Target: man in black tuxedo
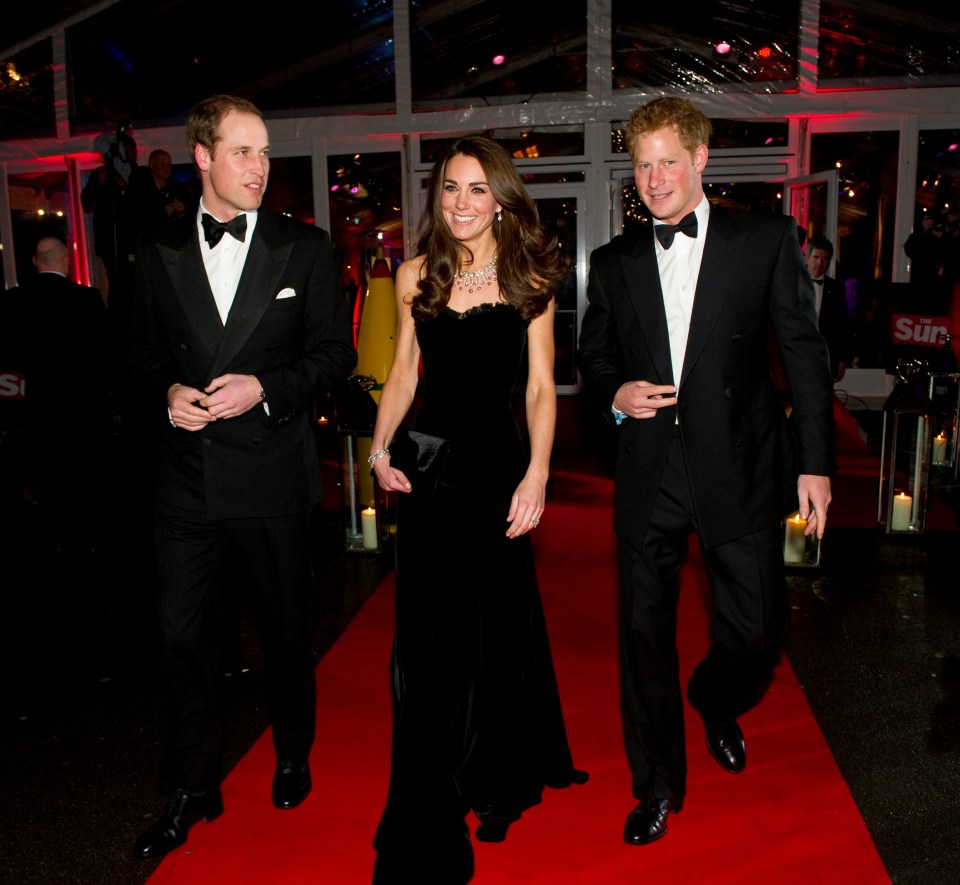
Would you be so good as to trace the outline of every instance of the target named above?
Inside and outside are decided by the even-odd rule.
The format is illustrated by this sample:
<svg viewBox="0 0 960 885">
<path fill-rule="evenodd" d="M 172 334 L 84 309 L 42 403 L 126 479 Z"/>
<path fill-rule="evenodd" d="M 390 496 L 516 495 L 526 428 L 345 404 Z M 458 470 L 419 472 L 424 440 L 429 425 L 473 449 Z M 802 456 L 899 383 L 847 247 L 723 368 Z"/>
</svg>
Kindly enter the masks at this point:
<svg viewBox="0 0 960 885">
<path fill-rule="evenodd" d="M 4 337 L 9 339 L 14 357 L 25 377 L 23 428 L 28 442 L 24 448 L 24 483 L 39 504 L 48 546 L 61 552 L 71 549 L 88 551 L 96 547 L 105 533 L 100 505 L 104 498 L 102 485 L 106 482 L 107 446 L 112 426 L 109 382 L 109 333 L 107 309 L 98 289 L 70 281 L 70 250 L 56 235 L 39 238 L 32 258 L 37 273 L 6 293 L 5 300 L 10 307 Z M 67 383 L 72 377 L 82 383 Z"/>
<path fill-rule="evenodd" d="M 154 858 L 183 843 L 195 821 L 217 817 L 223 809 L 219 786 L 223 733 L 218 701 L 220 676 L 215 597 L 226 552 L 242 550 L 260 616 L 268 706 L 277 761 L 271 796 L 277 808 L 295 808 L 312 788 L 308 758 L 314 735 L 315 695 L 310 596 L 312 585 L 308 535 L 309 512 L 320 496 L 319 462 L 311 410 L 318 385 L 331 388 L 347 376 L 356 361 L 348 315 L 327 233 L 283 216 L 259 211 L 269 173 L 269 137 L 261 114 L 248 100 L 216 95 L 193 108 L 187 121 L 187 138 L 203 183 L 200 210 L 143 236 L 138 252 L 135 305 L 131 328 L 131 359 L 163 424 L 157 488 L 156 533 L 160 615 L 171 728 L 165 787 L 173 792 L 163 816 L 137 840 L 135 855 Z"/>
<path fill-rule="evenodd" d="M 824 236 L 815 236 L 810 238 L 806 245 L 805 262 L 814 285 L 819 330 L 828 348 L 832 376 L 835 383 L 843 378 L 850 356 L 851 340 L 844 285 L 840 281 L 826 274 L 832 260 L 834 249 L 832 242 Z"/>
<path fill-rule="evenodd" d="M 688 700 L 704 721 L 708 749 L 723 768 L 736 774 L 746 765 L 745 743 L 737 718 L 757 702 L 767 686 L 787 631 L 788 609 L 782 558 L 781 517 L 798 506 L 811 531 L 822 537 L 830 496 L 833 444 L 831 387 L 826 348 L 817 330 L 810 279 L 804 268 L 793 219 L 728 210 L 708 204 L 700 180 L 708 158 L 709 120 L 686 99 L 659 98 L 635 111 L 626 129 L 637 189 L 654 222 L 597 249 L 591 257 L 587 307 L 579 343 L 578 366 L 603 412 L 619 425 L 615 488 L 615 527 L 619 540 L 622 721 L 637 805 L 627 818 L 623 837 L 630 844 L 648 844 L 666 833 L 668 814 L 681 811 L 686 785 L 683 703 L 675 638 L 679 577 L 691 532 L 698 536 L 714 602 L 712 645 L 689 682 Z M 791 385 L 795 446 L 767 364 L 767 324 L 772 324 Z"/>
</svg>

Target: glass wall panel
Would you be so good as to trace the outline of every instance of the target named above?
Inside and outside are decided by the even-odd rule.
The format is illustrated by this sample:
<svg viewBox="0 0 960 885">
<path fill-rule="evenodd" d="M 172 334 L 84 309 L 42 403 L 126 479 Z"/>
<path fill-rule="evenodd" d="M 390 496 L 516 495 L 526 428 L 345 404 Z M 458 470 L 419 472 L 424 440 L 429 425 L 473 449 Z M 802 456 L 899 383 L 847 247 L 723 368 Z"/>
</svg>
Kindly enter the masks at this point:
<svg viewBox="0 0 960 885">
<path fill-rule="evenodd" d="M 320 6 L 300 0 L 274 0 L 267 14 L 254 16 L 219 14 L 215 31 L 200 26 L 201 8 L 183 1 L 146 0 L 116 3 L 68 29 L 67 36 L 72 74 L 71 122 L 80 129 L 106 121 L 135 120 L 141 123 L 182 120 L 189 107 L 208 95 L 225 92 L 248 97 L 264 111 L 319 108 L 340 104 L 394 103 L 392 7 L 390 0 L 374 0 L 361 4 L 348 0 L 328 0 Z M 312 26 L 319 14 L 322 26 Z"/>
<path fill-rule="evenodd" d="M 312 158 L 308 156 L 298 157 L 271 157 L 268 186 L 263 201 L 263 208 L 273 212 L 284 214 L 312 225 L 316 222 L 314 206 L 312 168 Z"/>
<path fill-rule="evenodd" d="M 778 122 L 718 119 L 710 119 L 713 130 L 709 145 L 711 149 L 782 148 L 787 145 L 789 135 L 787 122 Z M 624 129 L 627 120 L 614 124 L 611 134 L 611 149 L 613 153 L 629 153 L 629 147 L 626 142 Z"/>
<path fill-rule="evenodd" d="M 639 4 L 631 0 L 612 0 L 613 85 L 615 89 L 642 89 L 650 87 L 666 87 L 691 92 L 710 91 L 714 84 L 738 84 L 767 91 L 795 88 L 797 77 L 799 3 L 785 3 L 780 0 L 704 0 L 691 8 L 690 4 Z"/>
<path fill-rule="evenodd" d="M 567 276 L 556 292 L 554 377 L 558 386 L 577 385 L 577 375 L 575 363 L 576 341 L 579 329 L 578 318 L 577 266 L 578 218 L 576 198 L 559 197 L 555 198 L 537 197 L 536 202 L 541 222 L 548 235 L 557 238 L 558 249 L 568 269 Z"/>
<path fill-rule="evenodd" d="M 518 160 L 538 158 L 560 158 L 582 156 L 585 149 L 583 126 L 576 126 L 544 126 L 527 129 L 505 129 L 489 130 L 482 133 L 499 142 L 511 156 Z M 440 138 L 422 138 L 420 144 L 421 163 L 432 163 L 441 157 L 455 139 L 453 136 Z"/>
<path fill-rule="evenodd" d="M 453 99 L 508 96 L 533 98 L 540 94 L 584 92 L 586 88 L 586 0 L 568 0 L 545 7 L 541 4 L 516 2 L 512 0 L 482 0 L 472 3 L 452 4 L 446 0 L 426 0 L 411 7 L 412 84 L 414 109 L 421 110 L 439 106 Z"/>
<path fill-rule="evenodd" d="M 835 276 L 845 282 L 853 332 L 855 365 L 863 368 L 884 366 L 888 339 L 886 326 L 894 291 L 891 285 L 894 249 L 903 247 L 893 242 L 899 143 L 899 132 L 852 132 L 814 135 L 811 140 L 810 168 L 812 172 L 829 169 L 839 169 L 838 227 L 835 248 Z"/>
<path fill-rule="evenodd" d="M 911 262 L 911 281 L 925 285 L 934 285 L 952 291 L 955 284 L 960 281 L 960 130 L 921 130 L 919 139 L 914 228 L 904 245 Z"/>
<path fill-rule="evenodd" d="M 377 255 L 381 247 L 393 273 L 404 257 L 401 176 L 401 158 L 399 152 L 336 154 L 328 157 L 329 204 L 332 236 L 336 252 L 341 279 L 352 302 L 365 291 L 367 276 Z M 355 314 L 355 322 L 359 323 L 359 309 Z"/>
<path fill-rule="evenodd" d="M 859 0 L 823 0 L 820 5 L 820 31 L 818 75 L 820 81 L 857 80 L 868 78 L 897 78 L 908 81 L 911 86 L 937 85 L 960 83 L 960 13 L 956 4 L 936 3 L 918 4 L 904 0 L 865 4 Z"/>
<path fill-rule="evenodd" d="M 56 132 L 52 64 L 52 44 L 49 38 L 38 42 L 15 55 L 0 62 L 0 138 L 5 139 L 53 136 Z"/>
<path fill-rule="evenodd" d="M 36 272 L 32 260 L 37 241 L 44 236 L 53 236 L 70 243 L 70 228 L 71 224 L 68 174 L 65 168 L 63 172 L 50 170 L 8 176 L 8 182 L 17 282 L 22 285 Z M 77 269 L 74 265 L 71 269 L 71 277 L 78 280 Z"/>
</svg>

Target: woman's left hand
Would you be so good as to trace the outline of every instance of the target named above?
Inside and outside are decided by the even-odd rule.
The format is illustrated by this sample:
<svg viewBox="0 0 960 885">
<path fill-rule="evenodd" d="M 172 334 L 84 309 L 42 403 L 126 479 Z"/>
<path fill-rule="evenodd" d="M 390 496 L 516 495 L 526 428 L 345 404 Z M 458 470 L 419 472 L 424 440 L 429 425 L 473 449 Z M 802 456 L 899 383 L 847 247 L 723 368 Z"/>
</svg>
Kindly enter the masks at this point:
<svg viewBox="0 0 960 885">
<path fill-rule="evenodd" d="M 510 524 L 506 532 L 507 537 L 514 538 L 521 536 L 538 526 L 544 510 L 546 482 L 527 475 L 517 488 L 512 497 L 511 504 L 507 519 Z"/>
</svg>

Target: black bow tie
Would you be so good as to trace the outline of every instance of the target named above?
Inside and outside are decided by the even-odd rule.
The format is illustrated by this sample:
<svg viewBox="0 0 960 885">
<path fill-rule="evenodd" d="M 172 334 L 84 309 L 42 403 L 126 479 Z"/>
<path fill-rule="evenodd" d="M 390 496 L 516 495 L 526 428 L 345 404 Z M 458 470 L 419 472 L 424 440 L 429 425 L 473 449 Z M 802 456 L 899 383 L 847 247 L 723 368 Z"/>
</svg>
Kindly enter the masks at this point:
<svg viewBox="0 0 960 885">
<path fill-rule="evenodd" d="M 202 213 L 201 220 L 206 241 L 211 248 L 216 246 L 227 231 L 236 239 L 242 243 L 245 239 L 247 224 L 246 214 L 242 212 L 229 222 L 220 222 L 208 213 Z"/>
<path fill-rule="evenodd" d="M 675 234 L 679 231 L 690 237 L 695 238 L 698 232 L 698 224 L 695 212 L 689 212 L 677 225 L 659 224 L 655 224 L 654 229 L 657 238 L 664 249 L 669 249 L 672 245 L 674 240 Z"/>
<path fill-rule="evenodd" d="M 823 286 L 824 282 L 824 281 L 823 277 L 819 279 L 813 279 L 814 284 L 818 285 L 819 286 Z"/>
</svg>

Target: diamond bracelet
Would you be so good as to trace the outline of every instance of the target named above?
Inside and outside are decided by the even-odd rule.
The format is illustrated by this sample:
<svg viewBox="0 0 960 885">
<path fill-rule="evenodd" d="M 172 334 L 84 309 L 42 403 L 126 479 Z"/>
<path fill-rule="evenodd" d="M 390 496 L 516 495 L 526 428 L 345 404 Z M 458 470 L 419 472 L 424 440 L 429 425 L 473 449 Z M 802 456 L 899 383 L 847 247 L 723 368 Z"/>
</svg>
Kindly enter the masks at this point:
<svg viewBox="0 0 960 885">
<path fill-rule="evenodd" d="M 390 454 L 389 449 L 382 448 L 375 451 L 367 458 L 368 463 L 371 467 L 380 459 Z"/>
</svg>

